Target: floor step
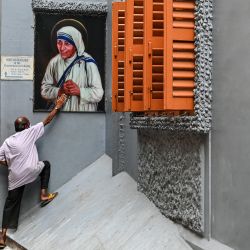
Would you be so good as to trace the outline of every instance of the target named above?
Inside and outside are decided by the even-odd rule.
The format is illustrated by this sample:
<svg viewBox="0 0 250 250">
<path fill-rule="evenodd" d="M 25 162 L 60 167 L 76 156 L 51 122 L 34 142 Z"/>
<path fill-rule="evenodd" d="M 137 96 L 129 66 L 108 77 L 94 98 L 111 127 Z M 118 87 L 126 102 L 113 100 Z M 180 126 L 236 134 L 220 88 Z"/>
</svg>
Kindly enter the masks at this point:
<svg viewBox="0 0 250 250">
<path fill-rule="evenodd" d="M 5 250 L 28 250 L 22 246 L 18 243 L 9 237 L 7 235 L 6 246 L 4 249 Z"/>
<path fill-rule="evenodd" d="M 46 249 L 61 250 L 129 250 L 159 250 L 163 249 L 176 250 L 191 250 L 191 247 L 181 238 L 177 228 L 174 223 L 162 216 L 156 207 L 141 193 L 137 191 L 137 184 L 129 175 L 124 172 L 114 177 L 111 176 L 112 170 L 112 164 L 111 159 L 106 154 L 80 173 L 70 181 L 58 190 L 59 196 L 51 203 L 43 208 L 37 207 L 28 212 L 21 220 L 19 228 L 17 232 L 10 236 L 15 240 L 30 250 L 42 250 Z"/>
</svg>

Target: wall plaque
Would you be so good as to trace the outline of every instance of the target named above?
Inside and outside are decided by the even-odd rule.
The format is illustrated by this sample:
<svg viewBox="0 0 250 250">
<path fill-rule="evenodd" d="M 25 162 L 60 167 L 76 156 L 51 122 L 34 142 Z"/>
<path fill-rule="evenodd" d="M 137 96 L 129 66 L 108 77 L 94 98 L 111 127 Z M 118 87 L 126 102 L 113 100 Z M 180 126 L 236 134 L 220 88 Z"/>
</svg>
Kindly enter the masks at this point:
<svg viewBox="0 0 250 250">
<path fill-rule="evenodd" d="M 2 56 L 1 59 L 1 80 L 33 80 L 33 60 L 34 62 L 33 56 Z"/>
</svg>

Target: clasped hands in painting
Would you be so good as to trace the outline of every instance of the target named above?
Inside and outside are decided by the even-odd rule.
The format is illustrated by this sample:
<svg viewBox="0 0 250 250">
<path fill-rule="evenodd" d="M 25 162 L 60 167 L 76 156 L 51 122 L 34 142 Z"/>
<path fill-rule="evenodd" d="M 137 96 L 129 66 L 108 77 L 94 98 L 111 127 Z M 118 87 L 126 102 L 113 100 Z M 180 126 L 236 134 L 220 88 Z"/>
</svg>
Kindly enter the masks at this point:
<svg viewBox="0 0 250 250">
<path fill-rule="evenodd" d="M 63 93 L 69 96 L 80 96 L 80 89 L 76 83 L 71 80 L 67 80 L 60 89 L 58 93 L 58 96 L 61 96 Z"/>
</svg>

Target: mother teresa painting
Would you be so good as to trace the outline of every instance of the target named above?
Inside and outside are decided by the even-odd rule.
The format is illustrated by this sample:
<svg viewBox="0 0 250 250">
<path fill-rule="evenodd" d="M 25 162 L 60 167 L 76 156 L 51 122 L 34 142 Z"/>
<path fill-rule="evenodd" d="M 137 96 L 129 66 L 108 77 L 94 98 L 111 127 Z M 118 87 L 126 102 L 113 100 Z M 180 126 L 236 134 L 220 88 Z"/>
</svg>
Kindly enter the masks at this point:
<svg viewBox="0 0 250 250">
<path fill-rule="evenodd" d="M 65 19 L 56 23 L 51 34 L 52 43 L 57 47 L 58 54 L 52 58 L 48 64 L 41 83 L 41 96 L 49 102 L 50 107 L 58 97 L 64 93 L 69 97 L 63 108 L 63 111 L 85 111 L 90 112 L 97 111 L 97 107 L 102 98 L 104 93 L 100 76 L 97 64 L 94 58 L 85 51 L 85 41 L 87 41 L 87 32 L 83 24 L 76 20 L 72 19 Z"/>
</svg>

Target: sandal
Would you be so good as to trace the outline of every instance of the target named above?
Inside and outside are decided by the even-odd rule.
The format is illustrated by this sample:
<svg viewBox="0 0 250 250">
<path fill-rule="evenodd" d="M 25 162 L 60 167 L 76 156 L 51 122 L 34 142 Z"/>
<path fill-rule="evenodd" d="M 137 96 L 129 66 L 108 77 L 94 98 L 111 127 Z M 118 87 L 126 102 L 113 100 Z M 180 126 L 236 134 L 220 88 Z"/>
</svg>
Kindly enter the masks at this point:
<svg viewBox="0 0 250 250">
<path fill-rule="evenodd" d="M 5 242 L 6 240 L 6 238 L 5 240 L 3 236 L 2 233 L 0 233 L 0 249 L 4 249 L 6 246 Z"/>
<path fill-rule="evenodd" d="M 51 193 L 48 195 L 48 199 L 41 201 L 40 206 L 43 207 L 50 203 L 58 194 L 58 192 L 54 192 L 56 193 Z"/>
<path fill-rule="evenodd" d="M 0 243 L 0 249 L 4 249 L 6 246 L 6 244 L 4 243 Z"/>
</svg>

